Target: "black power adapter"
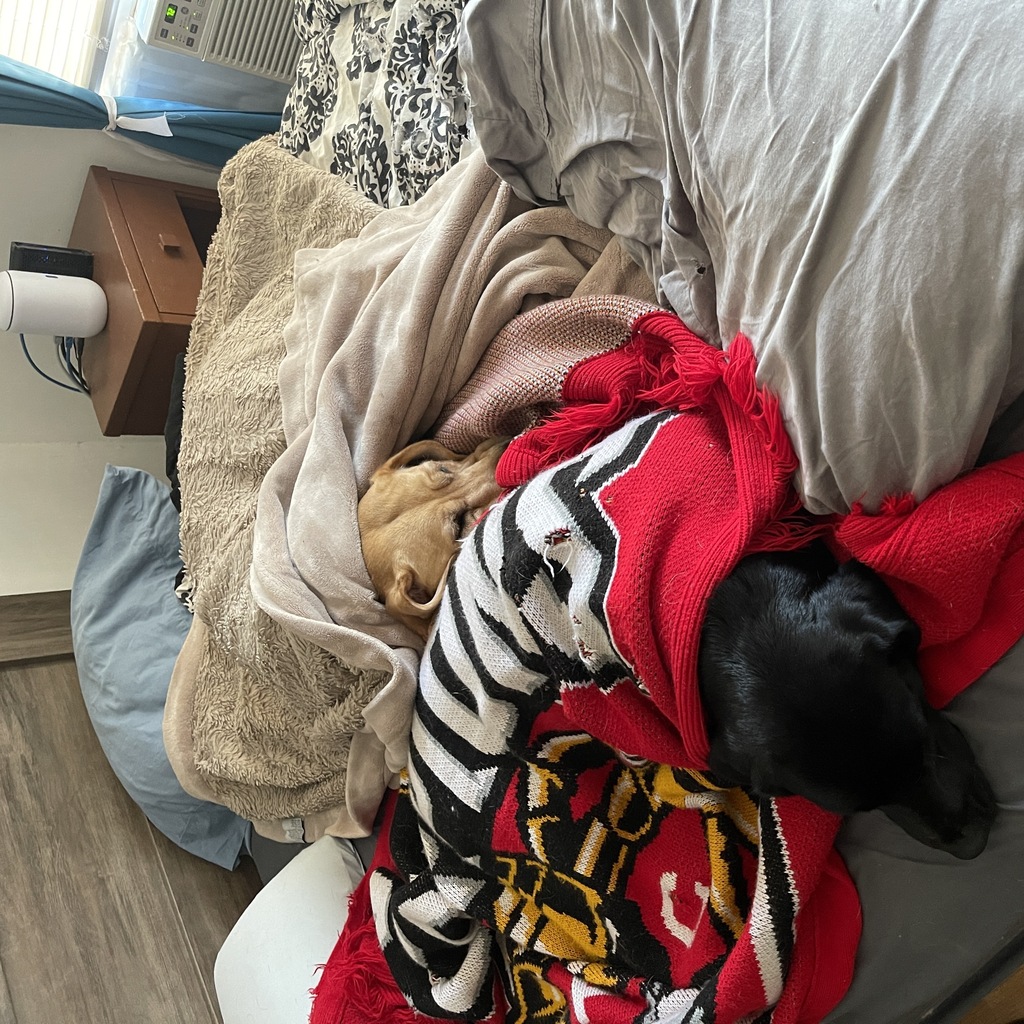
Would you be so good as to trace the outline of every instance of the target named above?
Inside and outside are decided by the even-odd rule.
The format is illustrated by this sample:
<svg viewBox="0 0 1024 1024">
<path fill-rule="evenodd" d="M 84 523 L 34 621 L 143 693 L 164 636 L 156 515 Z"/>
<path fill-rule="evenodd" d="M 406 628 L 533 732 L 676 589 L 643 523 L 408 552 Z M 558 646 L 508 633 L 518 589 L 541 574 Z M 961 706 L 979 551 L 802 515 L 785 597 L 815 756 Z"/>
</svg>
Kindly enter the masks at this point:
<svg viewBox="0 0 1024 1024">
<path fill-rule="evenodd" d="M 93 254 L 86 250 L 43 245 L 16 241 L 11 243 L 10 251 L 9 270 L 13 270 L 52 274 L 63 276 L 93 278 Z"/>
</svg>

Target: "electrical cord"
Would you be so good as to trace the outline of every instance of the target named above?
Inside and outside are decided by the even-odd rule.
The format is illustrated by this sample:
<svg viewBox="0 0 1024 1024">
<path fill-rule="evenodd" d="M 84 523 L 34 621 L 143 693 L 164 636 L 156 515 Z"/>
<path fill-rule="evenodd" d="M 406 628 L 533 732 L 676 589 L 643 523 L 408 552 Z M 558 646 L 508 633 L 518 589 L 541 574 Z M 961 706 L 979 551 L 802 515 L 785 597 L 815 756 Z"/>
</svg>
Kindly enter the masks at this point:
<svg viewBox="0 0 1024 1024">
<path fill-rule="evenodd" d="M 79 384 L 72 372 L 72 369 L 67 361 L 67 355 L 64 343 L 65 339 L 56 336 L 54 339 L 55 350 L 58 366 L 65 377 L 69 380 L 76 390 L 80 389 Z"/>
<path fill-rule="evenodd" d="M 80 338 L 73 339 L 73 346 L 75 357 L 76 373 L 80 380 L 83 388 L 86 393 L 90 393 L 90 389 L 84 375 L 84 371 L 82 367 L 82 360 L 85 344 L 85 338 Z"/>
<path fill-rule="evenodd" d="M 65 364 L 71 378 L 85 394 L 90 392 L 81 369 L 81 351 L 82 339 L 64 338 L 62 342 L 62 350 Z"/>
<path fill-rule="evenodd" d="M 85 393 L 90 393 L 81 368 L 81 354 L 85 339 L 77 338 L 59 337 L 54 339 L 56 344 L 58 360 L 62 370 L 76 388 Z"/>
<path fill-rule="evenodd" d="M 32 368 L 41 376 L 50 382 L 62 388 L 79 393 L 85 393 L 87 389 L 84 388 L 84 378 L 82 381 L 82 386 L 67 384 L 52 377 L 41 369 L 35 362 L 30 354 L 24 334 L 19 335 L 23 352 Z"/>
</svg>

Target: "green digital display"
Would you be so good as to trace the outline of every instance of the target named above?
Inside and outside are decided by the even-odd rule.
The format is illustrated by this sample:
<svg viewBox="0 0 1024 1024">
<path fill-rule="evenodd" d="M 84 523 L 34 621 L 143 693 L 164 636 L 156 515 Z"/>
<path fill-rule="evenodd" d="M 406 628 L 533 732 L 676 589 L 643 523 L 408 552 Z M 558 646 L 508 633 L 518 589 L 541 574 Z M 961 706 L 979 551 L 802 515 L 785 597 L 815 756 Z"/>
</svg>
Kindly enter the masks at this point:
<svg viewBox="0 0 1024 1024">
<path fill-rule="evenodd" d="M 165 17 L 165 21 L 169 22 L 173 22 L 176 16 L 178 10 L 178 6 L 170 3 L 166 8 Z"/>
</svg>

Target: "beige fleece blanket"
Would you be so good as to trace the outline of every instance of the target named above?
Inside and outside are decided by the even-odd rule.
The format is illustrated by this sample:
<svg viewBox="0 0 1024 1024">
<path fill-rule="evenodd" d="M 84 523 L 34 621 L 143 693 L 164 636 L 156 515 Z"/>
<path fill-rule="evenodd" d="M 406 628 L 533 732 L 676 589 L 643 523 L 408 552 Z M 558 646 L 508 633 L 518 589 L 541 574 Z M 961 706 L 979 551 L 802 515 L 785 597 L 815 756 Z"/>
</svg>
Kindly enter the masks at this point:
<svg viewBox="0 0 1024 1024">
<path fill-rule="evenodd" d="M 456 409 L 492 340 L 517 314 L 574 294 L 627 290 L 648 297 L 652 287 L 605 232 L 584 226 L 563 208 L 528 208 L 476 158 L 468 158 L 414 206 L 379 213 L 356 235 L 330 248 L 296 248 L 294 286 L 286 273 L 245 301 L 223 299 L 242 269 L 225 253 L 235 251 L 243 267 L 253 258 L 252 233 L 273 239 L 278 235 L 264 201 L 294 169 L 244 162 L 225 171 L 225 219 L 210 261 L 190 350 L 182 447 L 183 547 L 194 576 L 197 622 L 178 662 L 164 731 L 173 762 L 187 790 L 232 806 L 272 839 L 362 834 L 370 830 L 382 793 L 404 763 L 420 646 L 417 638 L 389 618 L 373 595 L 361 555 L 354 507 L 371 471 L 398 447 L 432 429 L 442 411 Z M 249 197 L 236 206 L 230 183 L 244 170 Z M 326 209 L 341 195 L 330 178 L 316 201 Z M 269 373 L 280 361 L 280 406 Z M 241 208 L 256 207 L 243 229 Z M 367 210 L 344 203 L 345 217 Z"/>
<path fill-rule="evenodd" d="M 380 211 L 343 181 L 295 160 L 268 138 L 249 144 L 226 166 L 218 183 L 223 215 L 209 252 L 188 351 L 182 441 L 178 464 L 182 495 L 181 546 L 193 585 L 195 621 L 172 678 L 165 714 L 165 742 L 173 768 L 187 791 L 226 805 L 250 819 L 283 819 L 344 804 L 344 766 L 351 735 L 361 724 L 361 711 L 385 677 L 349 668 L 318 646 L 286 633 L 254 603 L 248 583 L 257 492 L 266 472 L 285 447 L 277 389 L 277 371 L 285 351 L 282 331 L 295 303 L 292 281 L 295 250 L 331 245 L 358 232 Z"/>
</svg>

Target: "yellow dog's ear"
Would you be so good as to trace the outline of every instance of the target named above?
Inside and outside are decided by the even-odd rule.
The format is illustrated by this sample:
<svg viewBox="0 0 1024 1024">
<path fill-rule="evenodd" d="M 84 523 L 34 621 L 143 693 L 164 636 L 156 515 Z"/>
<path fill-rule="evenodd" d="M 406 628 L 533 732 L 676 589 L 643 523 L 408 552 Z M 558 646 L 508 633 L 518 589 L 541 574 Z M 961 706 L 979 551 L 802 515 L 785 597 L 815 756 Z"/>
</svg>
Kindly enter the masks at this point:
<svg viewBox="0 0 1024 1024">
<path fill-rule="evenodd" d="M 427 439 L 410 445 L 388 459 L 377 473 L 392 472 L 399 469 L 415 466 L 427 461 L 459 461 L 465 457 L 456 454 L 438 442 L 431 439 Z"/>
<path fill-rule="evenodd" d="M 388 612 L 408 626 L 425 639 L 429 631 L 432 617 L 442 600 L 448 573 L 451 565 L 450 561 L 434 593 L 430 594 L 409 565 L 405 564 L 399 569 L 385 596 L 385 606 Z"/>
</svg>

